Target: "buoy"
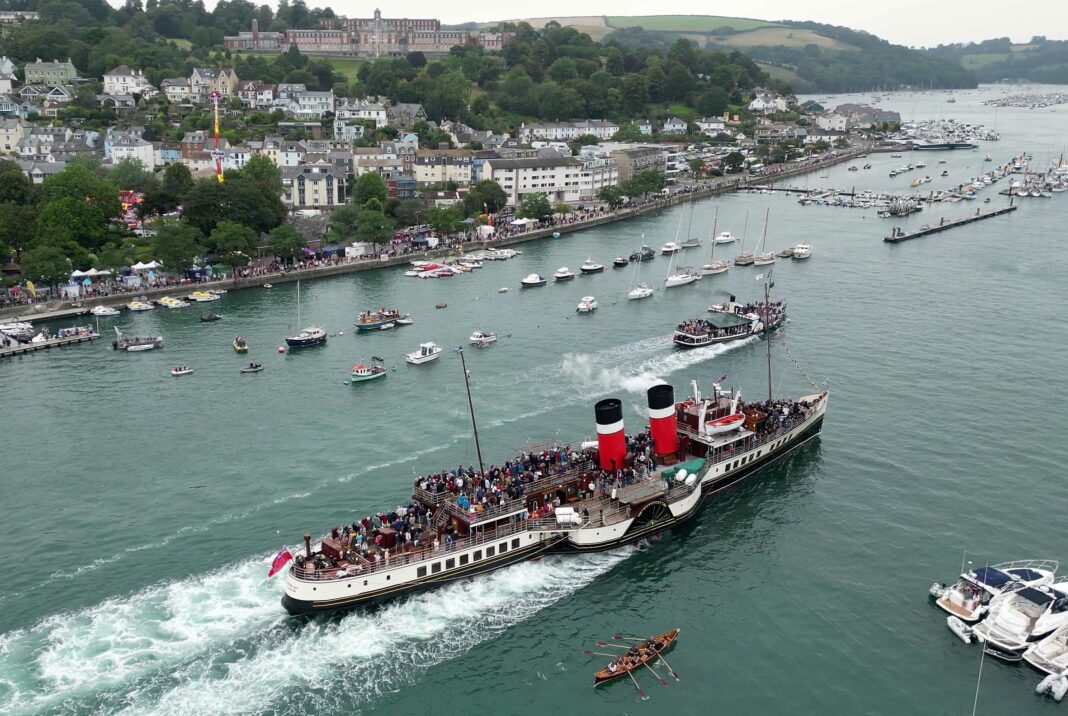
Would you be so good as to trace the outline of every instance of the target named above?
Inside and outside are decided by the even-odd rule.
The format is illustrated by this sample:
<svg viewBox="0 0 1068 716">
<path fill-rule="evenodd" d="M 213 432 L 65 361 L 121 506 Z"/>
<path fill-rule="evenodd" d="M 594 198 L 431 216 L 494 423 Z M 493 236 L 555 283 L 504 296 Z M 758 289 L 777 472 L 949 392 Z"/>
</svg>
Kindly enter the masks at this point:
<svg viewBox="0 0 1068 716">
<path fill-rule="evenodd" d="M 339 331 L 337 335 L 339 336 L 343 336 L 344 334 L 344 332 L 343 331 Z"/>
<path fill-rule="evenodd" d="M 278 348 L 278 352 L 279 354 L 283 354 L 287 351 L 286 350 L 284 346 L 279 346 Z"/>
</svg>

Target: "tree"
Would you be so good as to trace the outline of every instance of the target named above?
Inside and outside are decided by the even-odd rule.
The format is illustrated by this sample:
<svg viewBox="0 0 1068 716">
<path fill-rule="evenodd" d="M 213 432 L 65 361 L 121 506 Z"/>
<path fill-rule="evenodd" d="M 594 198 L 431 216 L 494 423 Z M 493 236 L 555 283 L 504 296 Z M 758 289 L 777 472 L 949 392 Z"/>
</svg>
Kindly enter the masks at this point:
<svg viewBox="0 0 1068 716">
<path fill-rule="evenodd" d="M 113 183 L 99 176 L 81 163 L 73 166 L 69 165 L 62 171 L 46 179 L 42 185 L 42 200 L 46 202 L 61 198 L 67 198 L 91 204 L 97 209 L 101 223 L 106 224 L 110 219 L 119 215 L 121 210 L 117 189 Z"/>
<path fill-rule="evenodd" d="M 33 202 L 37 196 L 34 185 L 23 173 L 18 164 L 13 161 L 2 159 L 0 163 L 0 203 L 9 202 L 17 204 L 28 204 Z"/>
<path fill-rule="evenodd" d="M 459 232 L 463 226 L 460 211 L 454 206 L 449 206 L 445 207 L 435 207 L 431 209 L 429 221 L 430 226 L 437 232 L 444 235 L 449 235 Z"/>
<path fill-rule="evenodd" d="M 72 244 L 79 245 L 89 250 L 96 250 L 103 241 L 107 228 L 107 221 L 98 207 L 88 200 L 62 196 L 41 204 L 36 213 L 36 245 L 47 245 L 57 247 L 68 246 Z"/>
<path fill-rule="evenodd" d="M 694 158 L 689 161 L 688 164 L 691 170 L 695 176 L 699 176 L 704 168 L 705 164 L 703 160 L 699 158 Z"/>
<path fill-rule="evenodd" d="M 167 166 L 163 174 L 162 189 L 171 195 L 182 198 L 194 187 L 194 181 L 188 167 L 181 163 L 175 162 Z"/>
<path fill-rule="evenodd" d="M 740 152 L 734 151 L 725 156 L 722 162 L 726 171 L 730 173 L 735 173 L 740 171 L 744 161 L 744 157 Z"/>
<path fill-rule="evenodd" d="M 567 214 L 572 212 L 573 208 L 570 204 L 563 202 L 558 202 L 553 208 L 554 213 L 559 214 Z"/>
<path fill-rule="evenodd" d="M 127 157 L 114 164 L 108 173 L 108 177 L 115 186 L 122 189 L 142 192 L 147 189 L 153 177 L 152 172 L 148 170 L 140 160 L 132 157 Z"/>
<path fill-rule="evenodd" d="M 332 243 L 348 243 L 356 234 L 359 218 L 360 209 L 351 202 L 336 209 L 331 215 L 330 222 L 327 233 L 327 237 Z"/>
<path fill-rule="evenodd" d="M 517 211 L 517 215 L 522 218 L 542 219 L 552 214 L 552 207 L 546 194 L 536 192 L 527 194 L 523 197 Z"/>
<path fill-rule="evenodd" d="M 22 261 L 22 271 L 25 278 L 37 282 L 53 286 L 66 283 L 72 269 L 72 263 L 61 248 L 54 246 L 40 246 L 29 251 Z"/>
<path fill-rule="evenodd" d="M 482 180 L 475 184 L 464 198 L 463 205 L 463 211 L 466 216 L 472 216 L 485 211 L 496 213 L 505 207 L 508 202 L 508 196 L 496 181 L 490 180 Z"/>
<path fill-rule="evenodd" d="M 376 202 L 371 200 L 359 212 L 357 221 L 356 236 L 359 241 L 366 242 L 376 246 L 383 243 L 388 243 L 392 238 L 395 223 L 387 217 L 380 209 L 373 208 Z"/>
<path fill-rule="evenodd" d="M 166 221 L 159 224 L 156 229 L 157 233 L 153 240 L 153 253 L 155 257 L 162 261 L 166 268 L 173 271 L 182 272 L 188 269 L 193 265 L 194 259 L 203 254 L 203 248 L 200 243 L 201 234 L 195 227 L 184 221 Z"/>
<path fill-rule="evenodd" d="M 304 237 L 292 226 L 288 224 L 282 224 L 274 229 L 269 233 L 268 242 L 270 249 L 278 258 L 288 263 L 298 256 L 306 245 Z"/>
<path fill-rule="evenodd" d="M 229 258 L 234 255 L 243 255 L 248 258 L 255 253 L 258 243 L 258 237 L 256 232 L 247 226 L 231 221 L 222 221 L 217 224 L 209 238 L 209 245 L 215 253 Z"/>
<path fill-rule="evenodd" d="M 225 178 L 238 181 L 245 180 L 255 185 L 267 195 L 274 196 L 281 196 L 283 189 L 281 172 L 278 166 L 267 155 L 257 154 L 250 157 L 248 161 L 239 169 L 228 172 Z"/>
<path fill-rule="evenodd" d="M 286 212 L 279 196 L 266 193 L 260 187 L 242 178 L 221 183 L 212 178 L 198 181 L 183 201 L 183 216 L 204 234 L 210 236 L 217 225 L 222 222 L 233 222 L 250 228 L 256 234 L 269 231 L 283 222 Z"/>
<path fill-rule="evenodd" d="M 0 204 L 0 246 L 5 250 L 0 259 L 0 263 L 8 256 L 8 252 L 14 252 L 16 258 L 28 249 L 33 242 L 34 232 L 27 227 L 33 227 L 36 219 L 36 208 L 31 205 L 25 205 L 7 201 Z M 4 186 L 1 179 L 0 186 Z"/>
<path fill-rule="evenodd" d="M 621 187 L 625 194 L 629 196 L 645 195 L 649 193 L 661 191 L 666 184 L 665 176 L 658 171 L 652 170 L 638 172 L 625 182 Z"/>
<path fill-rule="evenodd" d="M 370 199 L 377 199 L 380 204 L 384 204 L 388 197 L 388 189 L 386 184 L 380 174 L 373 172 L 366 172 L 357 179 L 353 191 L 353 202 L 356 206 L 361 207 L 365 206 Z"/>
<path fill-rule="evenodd" d="M 598 198 L 612 207 L 615 208 L 623 204 L 624 196 L 623 191 L 617 186 L 605 186 L 598 192 Z"/>
</svg>

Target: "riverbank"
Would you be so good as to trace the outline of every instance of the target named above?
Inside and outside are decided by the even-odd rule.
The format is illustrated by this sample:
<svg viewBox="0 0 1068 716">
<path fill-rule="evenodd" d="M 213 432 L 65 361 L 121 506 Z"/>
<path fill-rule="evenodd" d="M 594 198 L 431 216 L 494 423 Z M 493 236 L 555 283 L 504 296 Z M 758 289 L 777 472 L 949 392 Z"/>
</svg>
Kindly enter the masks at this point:
<svg viewBox="0 0 1068 716">
<path fill-rule="evenodd" d="M 235 290 L 261 287 L 265 283 L 274 284 L 335 276 L 356 272 L 407 265 L 413 260 L 429 260 L 463 252 L 508 246 L 550 237 L 555 233 L 566 234 L 659 211 L 689 202 L 701 200 L 732 191 L 770 184 L 788 178 L 805 174 L 853 159 L 882 148 L 858 147 L 817 161 L 759 176 L 726 176 L 680 189 L 668 196 L 655 198 L 635 207 L 621 208 L 609 213 L 561 224 L 519 232 L 486 241 L 465 242 L 444 248 L 380 258 L 342 260 L 333 264 L 245 277 L 235 276 L 222 280 L 147 288 L 136 292 L 89 298 L 76 301 L 59 301 L 17 306 L 0 309 L 0 320 L 18 320 L 32 322 L 55 320 L 86 314 L 93 305 L 123 306 L 137 295 L 153 300 L 169 295 L 181 295 L 187 291 L 220 289 Z"/>
</svg>

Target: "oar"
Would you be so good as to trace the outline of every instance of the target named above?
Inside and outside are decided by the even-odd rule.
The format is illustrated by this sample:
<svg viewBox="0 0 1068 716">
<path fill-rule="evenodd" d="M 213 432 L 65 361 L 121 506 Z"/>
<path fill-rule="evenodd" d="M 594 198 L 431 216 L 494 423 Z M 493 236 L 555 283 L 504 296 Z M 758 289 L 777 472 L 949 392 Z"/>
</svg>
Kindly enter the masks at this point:
<svg viewBox="0 0 1068 716">
<path fill-rule="evenodd" d="M 645 693 L 643 689 L 640 687 L 630 671 L 625 671 L 630 678 L 634 684 L 642 700 L 646 700 L 648 698 Z"/>
<path fill-rule="evenodd" d="M 670 671 L 672 675 L 677 681 L 682 681 L 678 675 L 662 655 L 661 651 L 658 655 L 660 659 Z"/>
<path fill-rule="evenodd" d="M 669 669 L 672 675 L 677 681 L 681 680 L 677 673 L 664 658 L 661 651 L 657 653 L 660 659 Z M 625 637 L 620 635 L 615 635 L 614 639 L 618 640 L 639 641 L 645 642 L 650 640 L 629 637 Z"/>
<path fill-rule="evenodd" d="M 640 638 L 626 637 L 619 635 L 615 635 L 613 638 L 616 640 L 637 641 L 644 642 L 649 640 L 645 638 Z"/>
<path fill-rule="evenodd" d="M 615 654 L 596 652 L 589 650 L 583 650 L 584 655 L 596 655 L 609 657 L 614 659 L 619 655 Z"/>
<path fill-rule="evenodd" d="M 632 648 L 625 645 L 618 645 L 612 644 L 602 641 L 598 641 L 597 643 L 599 646 L 623 649 L 627 649 Z"/>
<path fill-rule="evenodd" d="M 662 686 L 668 687 L 668 682 L 659 675 L 648 663 L 643 661 L 642 664 L 644 666 L 652 672 L 660 682 Z"/>
</svg>

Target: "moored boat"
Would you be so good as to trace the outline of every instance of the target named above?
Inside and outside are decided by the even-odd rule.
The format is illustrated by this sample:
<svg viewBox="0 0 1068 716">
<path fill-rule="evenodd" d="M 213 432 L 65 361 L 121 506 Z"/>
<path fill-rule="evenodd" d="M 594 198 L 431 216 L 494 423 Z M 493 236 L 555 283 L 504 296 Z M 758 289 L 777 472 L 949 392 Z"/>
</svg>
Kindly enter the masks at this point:
<svg viewBox="0 0 1068 716">
<path fill-rule="evenodd" d="M 376 356 L 372 356 L 371 366 L 361 363 L 353 366 L 350 375 L 350 382 L 354 384 L 371 380 L 386 376 L 387 370 L 384 360 Z"/>
<path fill-rule="evenodd" d="M 575 278 L 575 274 L 571 271 L 565 266 L 558 269 L 554 274 L 554 281 L 567 281 L 571 280 Z"/>
<path fill-rule="evenodd" d="M 497 335 L 492 332 L 486 332 L 480 330 L 473 332 L 469 338 L 469 342 L 476 347 L 486 347 L 497 341 Z"/>
<path fill-rule="evenodd" d="M 117 350 L 124 350 L 130 352 L 140 352 L 163 346 L 163 337 L 154 335 L 142 336 L 128 336 L 124 334 L 116 327 L 116 338 L 112 343 L 113 348 Z"/>
<path fill-rule="evenodd" d="M 520 282 L 522 288 L 527 288 L 545 286 L 546 284 L 546 279 L 539 274 L 535 273 L 532 273 L 523 278 Z"/>
<path fill-rule="evenodd" d="M 379 330 L 383 325 L 391 323 L 396 323 L 398 319 L 407 318 L 408 314 L 401 314 L 397 308 L 389 309 L 382 307 L 376 311 L 372 310 L 364 311 L 359 314 L 354 324 L 358 331 L 368 331 Z"/>
<path fill-rule="evenodd" d="M 801 260 L 810 258 L 812 254 L 812 245 L 807 243 L 799 243 L 793 249 L 792 258 Z"/>
<path fill-rule="evenodd" d="M 242 354 L 247 353 L 249 349 L 247 342 L 241 336 L 237 336 L 233 341 L 232 345 L 235 352 Z"/>
<path fill-rule="evenodd" d="M 629 262 L 627 258 L 617 256 L 612 260 L 613 267 L 618 268 L 622 268 L 628 266 Z"/>
<path fill-rule="evenodd" d="M 929 591 L 937 606 L 953 616 L 967 622 L 976 622 L 985 615 L 990 605 L 1005 595 L 1028 586 L 1039 586 L 1052 584 L 1060 563 L 1054 560 L 1020 560 L 981 567 L 961 574 L 956 583 L 949 587 L 935 582 Z"/>
<path fill-rule="evenodd" d="M 655 259 L 656 254 L 654 250 L 647 246 L 643 246 L 640 250 L 636 251 L 629 255 L 628 260 L 630 262 L 643 262 Z"/>
<path fill-rule="evenodd" d="M 670 241 L 663 244 L 660 251 L 661 255 L 671 255 L 679 252 L 681 248 L 679 244 L 673 241 Z"/>
<path fill-rule="evenodd" d="M 432 342 L 420 344 L 418 351 L 406 354 L 405 358 L 406 362 L 416 365 L 426 363 L 437 359 L 440 355 L 442 351 L 441 347 Z"/>
<path fill-rule="evenodd" d="M 325 344 L 327 337 L 326 331 L 321 326 L 309 326 L 302 329 L 295 335 L 285 337 L 285 341 L 289 347 L 294 348 L 308 347 Z"/>
<path fill-rule="evenodd" d="M 583 296 L 577 306 L 576 311 L 580 313 L 589 313 L 594 311 L 598 308 L 598 304 L 594 296 Z"/>
<path fill-rule="evenodd" d="M 1068 581 L 1060 581 L 1052 584 L 1033 587 L 1028 586 L 1013 592 L 990 605 L 986 618 L 973 628 L 973 632 L 985 646 L 986 653 L 1007 661 L 1019 661 L 1031 644 L 1048 636 L 1059 627 L 1068 625 Z"/>
<path fill-rule="evenodd" d="M 90 309 L 90 313 L 95 316 L 115 316 L 120 314 L 119 310 L 110 306 L 98 305 Z"/>
<path fill-rule="evenodd" d="M 133 300 L 126 304 L 128 310 L 137 312 L 153 310 L 155 307 L 150 302 L 139 300 Z"/>
<path fill-rule="evenodd" d="M 588 257 L 580 266 L 580 272 L 583 274 L 591 274 L 603 272 L 605 268 L 604 265 L 593 261 L 591 257 Z"/>
</svg>

